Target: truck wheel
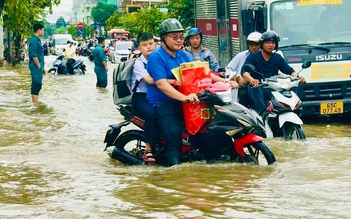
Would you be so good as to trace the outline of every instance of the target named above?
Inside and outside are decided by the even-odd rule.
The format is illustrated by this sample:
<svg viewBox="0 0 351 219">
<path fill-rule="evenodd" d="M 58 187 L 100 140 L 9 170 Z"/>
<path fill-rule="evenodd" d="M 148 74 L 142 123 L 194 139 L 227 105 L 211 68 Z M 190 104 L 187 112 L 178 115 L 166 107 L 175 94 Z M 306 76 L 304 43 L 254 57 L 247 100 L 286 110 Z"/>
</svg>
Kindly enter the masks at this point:
<svg viewBox="0 0 351 219">
<path fill-rule="evenodd" d="M 283 125 L 284 133 L 284 138 L 287 140 L 302 140 L 306 139 L 305 133 L 304 132 L 301 126 L 301 125 L 296 124 L 292 123 L 286 123 Z"/>
</svg>

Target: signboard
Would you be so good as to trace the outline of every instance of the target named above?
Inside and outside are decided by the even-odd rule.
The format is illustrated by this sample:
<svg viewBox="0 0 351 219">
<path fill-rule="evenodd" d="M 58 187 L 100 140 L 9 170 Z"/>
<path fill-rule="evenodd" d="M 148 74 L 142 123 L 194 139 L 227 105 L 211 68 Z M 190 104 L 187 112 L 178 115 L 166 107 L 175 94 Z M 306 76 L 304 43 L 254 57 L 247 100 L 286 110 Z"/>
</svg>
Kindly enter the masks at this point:
<svg viewBox="0 0 351 219">
<path fill-rule="evenodd" d="M 342 4 L 343 2 L 343 0 L 297 0 L 297 6 L 307 5 L 311 5 L 328 4 Z"/>
<path fill-rule="evenodd" d="M 83 29 L 78 29 L 77 34 L 79 35 L 83 35 L 84 33 Z"/>
<path fill-rule="evenodd" d="M 82 22 L 79 22 L 77 25 L 78 29 L 82 29 L 84 26 Z"/>
</svg>

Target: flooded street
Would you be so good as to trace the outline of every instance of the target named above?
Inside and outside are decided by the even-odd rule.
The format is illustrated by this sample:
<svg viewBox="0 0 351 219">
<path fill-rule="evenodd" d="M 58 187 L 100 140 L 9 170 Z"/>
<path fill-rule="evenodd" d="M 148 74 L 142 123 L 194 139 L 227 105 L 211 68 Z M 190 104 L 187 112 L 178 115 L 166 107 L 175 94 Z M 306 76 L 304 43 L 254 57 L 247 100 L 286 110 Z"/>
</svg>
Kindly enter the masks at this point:
<svg viewBox="0 0 351 219">
<path fill-rule="evenodd" d="M 11 68 L 6 66 L 0 69 L 0 218 L 58 218 L 62 219 L 87 218 L 161 218 L 319 218 L 351 218 L 351 121 L 340 123 L 304 124 L 307 140 L 303 142 L 287 141 L 279 138 L 263 140 L 274 153 L 279 164 L 272 166 L 247 166 L 239 164 L 185 164 L 170 168 L 158 167 L 127 167 L 113 160 L 103 151 L 104 147 L 103 140 L 109 124 L 124 121 L 116 109 L 112 99 L 112 70 L 117 65 L 109 64 L 109 85 L 107 90 L 95 90 L 96 77 L 93 71 L 93 63 L 83 58 L 88 70 L 86 75 L 62 76 L 45 75 L 42 90 L 39 96 L 41 103 L 39 107 L 33 107 L 30 101 L 30 76 L 28 68 L 22 67 Z M 45 60 L 47 69 L 56 57 L 49 55 Z"/>
</svg>

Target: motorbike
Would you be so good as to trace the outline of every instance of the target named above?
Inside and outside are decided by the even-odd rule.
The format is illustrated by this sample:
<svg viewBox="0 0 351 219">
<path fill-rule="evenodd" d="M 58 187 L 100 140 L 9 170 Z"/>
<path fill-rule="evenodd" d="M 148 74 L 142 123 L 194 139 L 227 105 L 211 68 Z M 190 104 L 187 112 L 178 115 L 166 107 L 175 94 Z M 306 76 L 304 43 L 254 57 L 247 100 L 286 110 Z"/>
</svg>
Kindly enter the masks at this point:
<svg viewBox="0 0 351 219">
<path fill-rule="evenodd" d="M 302 140 L 306 138 L 305 134 L 302 127 L 303 123 L 299 116 L 302 109 L 301 101 L 297 94 L 291 89 L 296 87 L 297 88 L 300 82 L 299 77 L 291 77 L 290 75 L 280 74 L 272 76 L 268 78 L 264 78 L 263 74 L 257 71 L 253 65 L 245 65 L 244 69 L 251 74 L 256 74 L 261 79 L 259 86 L 272 89 L 271 93 L 271 97 L 268 103 L 267 110 L 260 115 L 255 110 L 251 109 L 256 115 L 260 122 L 264 124 L 265 128 L 263 130 L 264 132 L 258 134 L 265 137 L 277 137 L 281 136 L 288 140 Z M 298 75 L 302 70 L 311 67 L 311 61 L 307 60 L 302 65 L 302 69 L 296 74 Z M 251 107 L 245 104 L 248 108 Z"/>
<path fill-rule="evenodd" d="M 203 90 L 198 93 L 199 100 L 207 104 L 209 111 L 209 118 L 205 124 L 196 135 L 191 135 L 184 131 L 182 133 L 182 145 L 180 162 L 205 161 L 209 163 L 221 161 L 248 163 L 257 165 L 264 162 L 269 165 L 274 164 L 276 160 L 274 155 L 266 144 L 262 142 L 263 138 L 255 134 L 254 131 L 262 127 L 258 124 L 257 119 L 251 111 L 239 103 L 232 103 L 231 98 L 231 89 L 228 83 L 218 82 Z M 126 120 L 118 124 L 112 124 L 106 133 L 104 141 L 106 144 L 105 150 L 110 157 L 119 161 L 127 165 L 144 165 L 142 157 L 145 150 L 144 133 L 144 120 L 132 114 L 132 109 L 130 105 L 118 105 L 117 109 Z M 158 143 L 152 146 L 154 156 L 156 160 L 156 165 L 166 165 L 165 147 L 166 143 L 158 129 L 157 134 Z M 121 134 L 122 128 L 131 124 L 140 128 L 141 130 L 129 127 L 128 130 Z M 210 148 L 214 158 L 208 159 L 205 154 L 205 149 Z M 260 151 L 266 159 L 259 159 Z"/>
<path fill-rule="evenodd" d="M 53 65 L 48 71 L 49 74 L 53 74 L 55 75 L 62 74 L 68 74 L 66 64 L 67 61 L 63 59 L 63 55 L 61 55 L 57 57 L 57 58 L 53 63 Z M 75 74 L 82 74 L 84 75 L 86 71 L 86 67 L 83 61 L 83 60 L 78 59 L 80 60 L 76 60 L 74 64 L 72 65 L 74 70 Z"/>
</svg>

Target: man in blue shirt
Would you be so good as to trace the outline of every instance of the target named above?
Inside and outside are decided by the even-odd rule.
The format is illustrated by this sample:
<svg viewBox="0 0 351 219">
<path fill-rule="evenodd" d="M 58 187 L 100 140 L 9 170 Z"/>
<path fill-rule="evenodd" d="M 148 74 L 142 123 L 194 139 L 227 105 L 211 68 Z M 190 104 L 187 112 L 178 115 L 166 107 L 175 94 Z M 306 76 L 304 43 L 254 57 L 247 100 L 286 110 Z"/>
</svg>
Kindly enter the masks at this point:
<svg viewBox="0 0 351 219">
<path fill-rule="evenodd" d="M 192 61 L 205 61 L 209 62 L 210 69 L 215 72 L 218 72 L 219 67 L 220 67 L 218 62 L 212 52 L 208 49 L 201 46 L 202 40 L 202 33 L 200 29 L 196 27 L 195 28 L 191 28 L 188 32 L 187 37 L 186 39 L 190 47 L 190 48 L 187 52 Z"/>
<path fill-rule="evenodd" d="M 228 76 L 228 80 L 230 81 L 234 81 L 240 83 L 240 85 L 245 86 L 246 85 L 246 81 L 241 77 L 241 70 L 244 63 L 247 57 L 250 53 L 253 53 L 259 51 L 260 47 L 259 48 L 259 43 L 262 34 L 258 32 L 254 32 L 249 34 L 247 38 L 248 50 L 243 51 L 237 54 L 229 63 L 226 68 L 226 75 Z M 233 89 L 232 90 L 232 98 L 233 102 L 238 102 L 238 92 L 239 84 L 235 84 L 238 85 Z"/>
<path fill-rule="evenodd" d="M 41 23 L 36 23 L 33 27 L 34 33 L 29 42 L 29 68 L 30 70 L 32 83 L 31 84 L 31 95 L 32 101 L 34 104 L 38 104 L 38 96 L 42 86 L 42 82 L 43 76 L 47 73 L 44 69 L 44 52 L 41 40 L 40 38 L 43 37 L 44 33 L 44 27 Z"/>
<path fill-rule="evenodd" d="M 154 108 L 159 126 L 163 136 L 167 143 L 166 148 L 166 156 L 168 165 L 171 166 L 179 163 L 179 159 L 181 154 L 182 136 L 181 138 L 182 126 L 182 121 L 184 120 L 181 103 L 189 100 L 192 102 L 199 102 L 197 95 L 194 93 L 187 95 L 187 96 L 181 93 L 166 80 L 175 78 L 171 71 L 174 68 L 179 67 L 181 63 L 187 62 L 191 61 L 188 55 L 181 49 L 184 41 L 183 33 L 184 29 L 178 20 L 170 17 L 162 22 L 159 31 L 162 44 L 159 48 L 150 54 L 148 61 L 147 70 L 154 80 L 156 85 L 148 84 L 147 87 L 147 99 Z"/>
<path fill-rule="evenodd" d="M 93 60 L 95 65 L 94 69 L 95 75 L 96 73 L 97 79 L 96 88 L 98 89 L 107 87 L 107 75 L 108 69 L 107 64 L 107 60 L 105 52 L 103 48 L 105 44 L 105 38 L 103 37 L 99 37 L 98 42 L 98 44 L 93 51 Z"/>
<path fill-rule="evenodd" d="M 290 75 L 293 77 L 297 77 L 297 73 L 288 64 L 283 57 L 275 52 L 278 50 L 278 44 L 280 39 L 277 33 L 273 31 L 267 31 L 262 34 L 260 42 L 261 51 L 249 54 L 245 61 L 244 66 L 248 64 L 254 65 L 257 71 L 263 74 L 264 78 L 268 78 L 274 75 L 277 75 L 279 70 L 283 73 Z M 258 75 L 252 75 L 248 72 L 246 72 L 243 67 L 241 71 L 243 77 L 250 85 L 247 86 L 248 94 L 250 98 L 254 103 L 253 108 L 261 115 L 266 109 L 266 105 L 265 100 L 270 99 L 271 95 L 271 89 L 259 87 L 259 79 L 263 78 Z M 305 84 L 305 79 L 300 76 L 300 82 Z"/>
</svg>

